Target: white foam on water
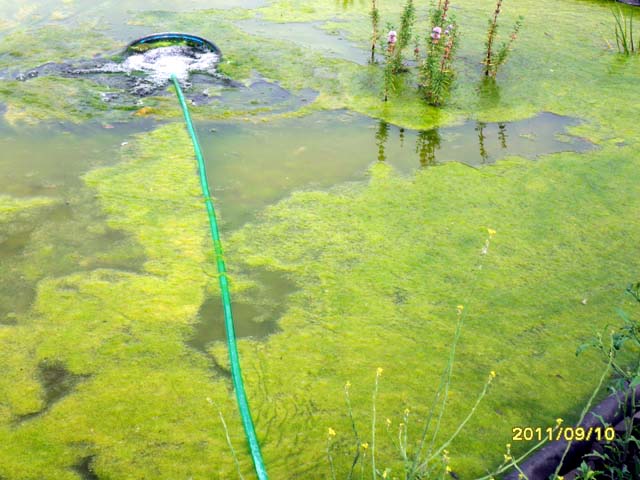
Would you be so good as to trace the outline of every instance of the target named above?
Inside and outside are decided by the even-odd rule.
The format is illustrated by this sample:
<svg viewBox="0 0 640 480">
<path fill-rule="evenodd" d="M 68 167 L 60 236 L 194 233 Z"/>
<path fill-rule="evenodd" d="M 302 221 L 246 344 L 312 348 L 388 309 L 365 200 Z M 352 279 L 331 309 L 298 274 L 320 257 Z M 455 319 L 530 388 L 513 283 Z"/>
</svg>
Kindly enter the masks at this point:
<svg viewBox="0 0 640 480">
<path fill-rule="evenodd" d="M 100 67 L 98 71 L 109 73 L 144 73 L 146 81 L 156 86 L 161 86 L 170 80 L 171 74 L 175 74 L 178 79 L 182 82 L 186 81 L 191 73 L 201 73 L 214 74 L 219 59 L 218 55 L 212 52 L 201 52 L 189 47 L 179 46 L 169 46 L 152 49 L 142 53 L 129 55 L 122 63 L 108 63 Z"/>
</svg>

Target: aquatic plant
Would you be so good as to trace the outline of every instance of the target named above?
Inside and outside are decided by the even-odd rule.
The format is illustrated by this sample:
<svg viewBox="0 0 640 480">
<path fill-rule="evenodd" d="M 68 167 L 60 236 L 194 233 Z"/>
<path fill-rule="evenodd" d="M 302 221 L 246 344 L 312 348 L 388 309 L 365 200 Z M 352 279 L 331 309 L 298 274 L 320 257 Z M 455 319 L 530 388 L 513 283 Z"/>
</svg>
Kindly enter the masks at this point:
<svg viewBox="0 0 640 480">
<path fill-rule="evenodd" d="M 396 34 L 391 25 L 387 23 L 387 28 L 389 28 L 388 40 L 387 42 L 388 46 L 384 53 L 384 57 L 385 61 L 383 71 L 383 99 L 386 103 L 391 92 L 395 91 L 397 78 L 392 58 L 393 58 L 393 51 L 396 40 Z"/>
<path fill-rule="evenodd" d="M 623 10 L 620 5 L 616 5 L 616 9 L 611 10 L 615 20 L 615 33 L 618 52 L 627 55 L 636 54 L 640 52 L 640 38 L 636 44 L 634 44 L 633 31 L 633 13 L 630 13 L 628 17 L 626 17 Z"/>
<path fill-rule="evenodd" d="M 483 62 L 485 66 L 484 73 L 486 77 L 490 76 L 495 78 L 499 67 L 506 62 L 507 58 L 512 46 L 516 39 L 522 25 L 523 17 L 518 17 L 511 33 L 508 41 L 504 42 L 495 51 L 495 44 L 497 36 L 498 26 L 498 17 L 502 10 L 502 4 L 503 0 L 497 0 L 495 10 L 492 19 L 489 20 L 489 26 L 487 34 L 485 58 Z"/>
<path fill-rule="evenodd" d="M 377 38 L 378 40 L 379 20 L 380 20 L 379 11 L 377 7 L 376 0 L 372 0 L 372 5 L 370 13 L 370 16 L 372 24 L 371 50 L 370 64 L 375 62 L 375 53 Z"/>
<path fill-rule="evenodd" d="M 384 101 L 386 102 L 391 91 L 395 89 L 398 74 L 409 71 L 404 65 L 404 51 L 411 41 L 413 34 L 413 26 L 415 22 L 415 8 L 413 0 L 407 0 L 402 12 L 400 23 L 400 28 L 397 33 L 392 24 L 387 23 L 388 34 L 387 35 L 387 48 L 384 55 L 385 61 L 385 65 L 383 70 L 384 88 Z"/>
<path fill-rule="evenodd" d="M 396 74 L 406 70 L 403 64 L 404 60 L 403 53 L 404 49 L 409 45 L 413 36 L 413 28 L 415 21 L 415 8 L 413 0 L 407 0 L 403 10 L 400 22 L 400 28 L 397 37 L 397 42 L 394 42 L 394 45 L 392 49 L 391 61 L 393 74 Z"/>
<path fill-rule="evenodd" d="M 449 93 L 454 77 L 454 72 L 452 66 L 456 48 L 458 44 L 459 29 L 454 17 L 448 14 L 450 0 L 445 0 L 431 11 L 431 33 L 427 40 L 427 55 L 420 67 L 419 78 L 419 87 L 424 97 L 428 103 L 434 106 L 442 105 Z"/>
</svg>

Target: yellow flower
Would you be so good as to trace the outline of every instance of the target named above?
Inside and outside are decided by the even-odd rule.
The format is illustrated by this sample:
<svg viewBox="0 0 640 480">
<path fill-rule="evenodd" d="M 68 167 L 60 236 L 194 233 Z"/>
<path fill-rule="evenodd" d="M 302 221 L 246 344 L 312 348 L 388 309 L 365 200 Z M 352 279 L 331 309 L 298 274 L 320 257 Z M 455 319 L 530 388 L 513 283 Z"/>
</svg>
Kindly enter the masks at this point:
<svg viewBox="0 0 640 480">
<path fill-rule="evenodd" d="M 511 459 L 512 461 L 512 459 L 511 455 L 504 454 L 504 460 L 505 462 L 509 462 Z"/>
<path fill-rule="evenodd" d="M 383 369 L 382 367 L 378 367 L 377 370 L 377 376 L 379 376 L 383 373 Z"/>
<path fill-rule="evenodd" d="M 369 445 L 368 442 L 365 442 L 361 444 L 362 448 L 365 450 L 367 450 Z"/>
<path fill-rule="evenodd" d="M 509 442 L 508 444 L 506 444 L 507 451 L 510 451 L 511 445 Z"/>
<path fill-rule="evenodd" d="M 497 233 L 496 230 L 489 228 L 487 228 L 487 231 L 490 237 L 492 237 Z"/>
<path fill-rule="evenodd" d="M 391 419 L 387 418 L 386 421 L 387 428 L 388 427 L 390 427 L 392 423 Z"/>
<path fill-rule="evenodd" d="M 519 480 L 523 480 L 525 479 L 525 475 L 523 473 L 519 473 L 518 478 Z"/>
<path fill-rule="evenodd" d="M 496 376 L 496 372 L 492 370 L 490 373 L 490 377 L 493 378 L 497 377 Z"/>
<path fill-rule="evenodd" d="M 348 381 L 345 384 L 345 389 L 349 389 L 351 385 L 351 383 L 352 382 Z"/>
<path fill-rule="evenodd" d="M 405 408 L 404 413 L 405 416 L 408 416 L 410 412 L 410 409 L 409 408 Z"/>
<path fill-rule="evenodd" d="M 457 305 L 456 310 L 457 308 L 457 313 L 460 315 L 464 309 L 464 306 L 462 305 Z"/>
<path fill-rule="evenodd" d="M 563 423 L 563 419 L 561 418 L 557 418 L 556 421 L 557 426 L 559 426 Z"/>
<path fill-rule="evenodd" d="M 328 430 L 328 434 L 330 437 L 334 437 L 336 434 L 335 430 L 333 428 L 329 427 Z"/>
<path fill-rule="evenodd" d="M 450 465 L 449 467 L 448 464 L 445 468 L 446 473 L 450 473 L 451 471 Z"/>
</svg>

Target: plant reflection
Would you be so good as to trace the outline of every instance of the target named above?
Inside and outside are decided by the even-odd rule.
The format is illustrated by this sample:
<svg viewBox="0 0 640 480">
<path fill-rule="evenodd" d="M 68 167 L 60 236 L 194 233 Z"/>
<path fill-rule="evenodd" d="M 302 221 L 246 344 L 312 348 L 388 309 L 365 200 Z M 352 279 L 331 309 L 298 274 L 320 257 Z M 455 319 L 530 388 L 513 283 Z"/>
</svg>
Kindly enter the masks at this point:
<svg viewBox="0 0 640 480">
<path fill-rule="evenodd" d="M 436 164 L 436 151 L 441 147 L 441 137 L 437 128 L 420 131 L 417 137 L 415 150 L 418 156 L 421 167 L 431 166 Z"/>
</svg>

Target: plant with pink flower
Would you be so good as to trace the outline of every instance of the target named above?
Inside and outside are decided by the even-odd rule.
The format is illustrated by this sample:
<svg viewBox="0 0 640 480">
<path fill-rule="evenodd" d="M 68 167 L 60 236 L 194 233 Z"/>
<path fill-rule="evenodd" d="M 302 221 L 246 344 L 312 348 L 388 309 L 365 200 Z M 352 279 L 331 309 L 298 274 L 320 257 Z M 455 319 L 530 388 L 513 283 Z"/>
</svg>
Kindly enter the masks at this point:
<svg viewBox="0 0 640 480">
<path fill-rule="evenodd" d="M 503 42 L 501 46 L 496 51 L 494 47 L 497 35 L 498 25 L 498 17 L 502 10 L 502 4 L 503 0 L 497 0 L 495 10 L 492 19 L 489 20 L 489 27 L 487 37 L 485 58 L 483 62 L 485 66 L 484 71 L 485 76 L 495 78 L 498 68 L 505 63 L 509 53 L 522 25 L 523 17 L 519 17 L 515 24 L 507 42 Z"/>
<path fill-rule="evenodd" d="M 452 67 L 455 52 L 458 42 L 458 30 L 454 17 L 448 14 L 450 4 L 450 0 L 441 0 L 438 6 L 432 10 L 430 15 L 431 23 L 431 29 L 427 46 L 427 55 L 421 63 L 419 73 L 419 87 L 427 102 L 435 106 L 441 105 L 445 100 L 449 92 L 454 76 L 454 72 Z"/>
</svg>

